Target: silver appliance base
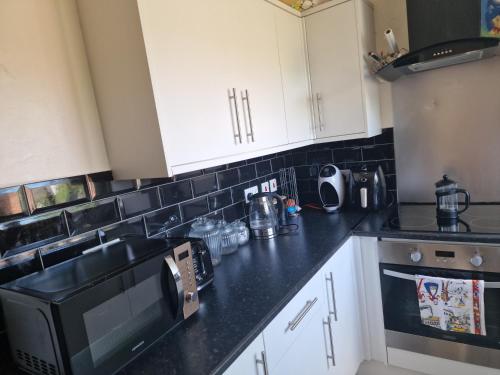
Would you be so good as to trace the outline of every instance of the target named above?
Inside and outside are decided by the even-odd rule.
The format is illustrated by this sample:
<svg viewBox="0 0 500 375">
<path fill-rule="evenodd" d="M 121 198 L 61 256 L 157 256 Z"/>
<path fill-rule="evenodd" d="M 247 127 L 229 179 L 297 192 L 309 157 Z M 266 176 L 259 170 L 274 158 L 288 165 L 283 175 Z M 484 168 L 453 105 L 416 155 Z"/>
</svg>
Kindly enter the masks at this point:
<svg viewBox="0 0 500 375">
<path fill-rule="evenodd" d="M 279 234 L 279 230 L 275 228 L 267 228 L 263 229 L 251 229 L 252 234 L 254 238 L 259 239 L 271 239 L 277 237 Z"/>
<path fill-rule="evenodd" d="M 386 344 L 389 347 L 395 348 L 432 356 L 493 368 L 500 369 L 500 350 L 492 349 L 448 341 L 389 330 L 385 330 Z"/>
</svg>

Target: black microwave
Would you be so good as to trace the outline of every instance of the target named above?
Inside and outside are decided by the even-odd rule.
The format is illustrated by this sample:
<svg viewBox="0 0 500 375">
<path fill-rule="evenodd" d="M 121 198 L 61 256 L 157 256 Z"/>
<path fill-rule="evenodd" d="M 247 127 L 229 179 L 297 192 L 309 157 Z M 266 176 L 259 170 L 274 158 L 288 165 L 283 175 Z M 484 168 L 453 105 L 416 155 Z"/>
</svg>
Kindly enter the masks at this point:
<svg viewBox="0 0 500 375">
<path fill-rule="evenodd" d="M 55 375 L 65 374 L 80 375 L 87 374 L 106 375 L 115 373 L 161 337 L 195 312 L 199 308 L 197 280 L 202 268 L 193 261 L 191 241 L 184 239 L 157 239 L 131 238 L 67 261 L 0 286 L 0 295 L 13 359 L 19 368 L 32 374 Z M 199 247 L 200 243 L 194 241 L 193 248 Z M 206 283 L 206 273 L 202 281 Z"/>
</svg>

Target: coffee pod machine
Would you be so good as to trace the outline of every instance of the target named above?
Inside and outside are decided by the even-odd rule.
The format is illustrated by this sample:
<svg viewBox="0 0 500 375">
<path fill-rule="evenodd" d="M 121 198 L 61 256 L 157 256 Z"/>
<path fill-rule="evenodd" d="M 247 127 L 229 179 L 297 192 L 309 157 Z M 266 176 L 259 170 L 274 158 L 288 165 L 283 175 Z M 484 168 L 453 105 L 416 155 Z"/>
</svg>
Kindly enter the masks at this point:
<svg viewBox="0 0 500 375">
<path fill-rule="evenodd" d="M 327 212 L 330 213 L 338 211 L 343 205 L 345 197 L 345 182 L 341 171 L 335 165 L 329 164 L 322 167 L 319 172 L 318 185 L 319 193 L 323 209 Z"/>
</svg>

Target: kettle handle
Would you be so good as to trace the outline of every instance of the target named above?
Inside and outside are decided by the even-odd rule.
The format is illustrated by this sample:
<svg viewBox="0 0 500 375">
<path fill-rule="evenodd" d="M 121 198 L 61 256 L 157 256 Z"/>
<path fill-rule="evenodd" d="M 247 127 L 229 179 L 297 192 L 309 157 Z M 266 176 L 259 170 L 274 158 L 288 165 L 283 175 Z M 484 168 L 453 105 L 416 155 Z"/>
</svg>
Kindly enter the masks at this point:
<svg viewBox="0 0 500 375">
<path fill-rule="evenodd" d="M 281 200 L 281 196 L 276 193 L 272 193 L 272 197 L 277 199 L 278 205 L 278 218 L 279 222 L 284 223 L 286 222 L 285 208 L 282 198 Z"/>
<path fill-rule="evenodd" d="M 462 213 L 468 209 L 470 204 L 470 193 L 467 191 L 463 189 L 456 189 L 456 193 L 460 193 L 464 194 L 465 198 L 465 203 L 464 201 L 465 206 L 462 210 L 458 211 L 459 214 Z"/>
</svg>

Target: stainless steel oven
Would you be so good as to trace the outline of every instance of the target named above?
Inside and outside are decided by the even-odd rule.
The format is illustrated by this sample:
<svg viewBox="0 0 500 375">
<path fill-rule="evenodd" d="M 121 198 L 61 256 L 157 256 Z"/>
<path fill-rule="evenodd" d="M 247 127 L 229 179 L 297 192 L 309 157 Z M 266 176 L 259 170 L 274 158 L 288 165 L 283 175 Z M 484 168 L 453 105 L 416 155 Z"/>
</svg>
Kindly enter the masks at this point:
<svg viewBox="0 0 500 375">
<path fill-rule="evenodd" d="M 130 238 L 67 261 L 1 286 L 0 293 L 13 359 L 20 368 L 30 373 L 48 375 L 70 374 L 77 375 L 91 374 L 102 375 L 115 373 L 158 339 L 196 311 L 199 307 L 195 270 L 192 256 L 191 243 L 187 240 L 149 240 L 142 238 Z"/>
<path fill-rule="evenodd" d="M 500 247 L 471 244 L 457 244 L 433 242 L 379 241 L 379 262 L 386 340 L 387 346 L 419 353 L 500 369 Z M 484 307 L 486 336 L 465 333 L 449 332 L 422 324 L 417 296 L 417 286 L 415 280 L 415 275 L 467 280 L 484 280 Z"/>
</svg>

